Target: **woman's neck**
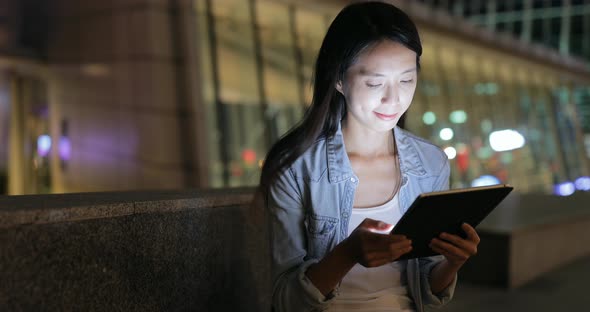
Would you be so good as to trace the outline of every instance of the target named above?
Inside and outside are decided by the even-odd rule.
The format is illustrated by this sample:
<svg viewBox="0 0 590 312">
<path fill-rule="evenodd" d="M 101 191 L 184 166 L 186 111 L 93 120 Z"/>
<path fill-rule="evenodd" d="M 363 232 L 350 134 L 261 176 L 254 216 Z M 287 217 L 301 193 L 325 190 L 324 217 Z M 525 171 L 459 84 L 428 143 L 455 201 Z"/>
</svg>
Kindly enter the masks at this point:
<svg viewBox="0 0 590 312">
<path fill-rule="evenodd" d="M 347 123 L 344 119 L 342 122 L 342 132 L 345 144 L 346 150 L 349 155 L 365 158 L 374 158 L 378 157 L 391 156 L 395 155 L 395 145 L 392 131 L 378 132 L 351 124 Z"/>
</svg>

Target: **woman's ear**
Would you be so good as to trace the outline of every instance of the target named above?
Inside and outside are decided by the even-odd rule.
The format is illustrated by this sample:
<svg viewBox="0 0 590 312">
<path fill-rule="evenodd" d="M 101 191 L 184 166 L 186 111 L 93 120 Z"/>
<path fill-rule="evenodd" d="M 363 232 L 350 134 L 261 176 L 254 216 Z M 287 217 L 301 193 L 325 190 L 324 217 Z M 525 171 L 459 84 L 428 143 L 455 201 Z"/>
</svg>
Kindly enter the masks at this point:
<svg viewBox="0 0 590 312">
<path fill-rule="evenodd" d="M 342 94 L 343 96 L 344 94 L 343 90 L 342 81 L 340 80 L 336 82 L 335 86 L 336 90 Z"/>
</svg>

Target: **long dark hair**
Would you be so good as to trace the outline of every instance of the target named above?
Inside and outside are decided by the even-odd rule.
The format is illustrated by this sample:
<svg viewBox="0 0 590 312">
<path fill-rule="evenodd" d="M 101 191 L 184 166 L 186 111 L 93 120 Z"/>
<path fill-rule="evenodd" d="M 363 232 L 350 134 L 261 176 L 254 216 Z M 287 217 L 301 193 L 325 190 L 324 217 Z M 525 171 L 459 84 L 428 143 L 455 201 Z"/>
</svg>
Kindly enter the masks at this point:
<svg viewBox="0 0 590 312">
<path fill-rule="evenodd" d="M 380 2 L 361 2 L 348 5 L 338 14 L 331 24 L 322 43 L 315 66 L 313 95 L 312 102 L 301 121 L 277 142 L 273 146 L 267 156 L 262 170 L 260 187 L 264 193 L 274 181 L 280 172 L 289 166 L 311 146 L 319 138 L 333 136 L 337 131 L 339 124 L 346 114 L 345 98 L 335 88 L 337 82 L 342 81 L 347 70 L 356 60 L 361 52 L 383 40 L 390 40 L 401 44 L 417 53 L 416 61 L 418 67 L 422 48 L 418 32 L 415 25 L 405 13 L 391 4 Z"/>
</svg>

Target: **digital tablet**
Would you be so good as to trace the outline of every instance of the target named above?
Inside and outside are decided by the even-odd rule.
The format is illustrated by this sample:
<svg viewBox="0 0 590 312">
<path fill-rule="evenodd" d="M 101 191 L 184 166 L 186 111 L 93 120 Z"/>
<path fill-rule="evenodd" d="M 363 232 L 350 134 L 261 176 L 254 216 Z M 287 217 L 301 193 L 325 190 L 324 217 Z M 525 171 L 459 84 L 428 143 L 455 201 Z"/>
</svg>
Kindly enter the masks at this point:
<svg viewBox="0 0 590 312">
<path fill-rule="evenodd" d="M 489 186 L 466 188 L 420 194 L 392 230 L 391 234 L 401 234 L 412 240 L 412 250 L 398 259 L 406 259 L 439 255 L 429 248 L 429 242 L 443 232 L 458 235 L 465 238 L 466 234 L 461 228 L 462 223 L 467 223 L 475 228 L 513 189 L 511 185 L 501 184 Z"/>
</svg>

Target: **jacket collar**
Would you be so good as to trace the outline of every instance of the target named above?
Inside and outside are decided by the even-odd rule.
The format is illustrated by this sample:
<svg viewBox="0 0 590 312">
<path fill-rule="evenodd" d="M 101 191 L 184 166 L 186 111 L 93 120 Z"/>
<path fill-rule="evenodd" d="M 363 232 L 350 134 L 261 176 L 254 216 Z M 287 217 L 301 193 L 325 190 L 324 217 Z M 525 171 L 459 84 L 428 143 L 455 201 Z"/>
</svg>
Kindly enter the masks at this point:
<svg viewBox="0 0 590 312">
<path fill-rule="evenodd" d="M 337 183 L 351 178 L 355 176 L 345 149 L 342 132 L 341 125 L 339 123 L 336 133 L 326 139 L 326 149 L 328 166 L 328 180 L 332 183 Z M 394 136 L 399 153 L 400 165 L 400 169 L 402 173 L 410 174 L 416 176 L 422 176 L 426 174 L 424 167 L 414 144 L 411 143 L 411 138 L 406 131 L 396 126 L 393 130 Z"/>
</svg>

